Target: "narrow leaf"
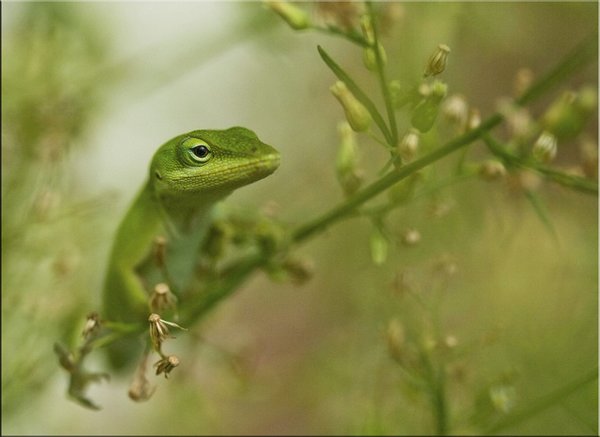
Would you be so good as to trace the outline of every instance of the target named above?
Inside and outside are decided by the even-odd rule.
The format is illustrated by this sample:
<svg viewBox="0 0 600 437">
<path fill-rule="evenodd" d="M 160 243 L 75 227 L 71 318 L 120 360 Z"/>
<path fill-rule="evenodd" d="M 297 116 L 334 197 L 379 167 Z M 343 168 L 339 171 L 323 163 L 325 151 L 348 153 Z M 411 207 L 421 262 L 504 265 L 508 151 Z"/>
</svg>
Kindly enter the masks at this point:
<svg viewBox="0 0 600 437">
<path fill-rule="evenodd" d="M 540 219 L 554 239 L 558 242 L 558 239 L 556 231 L 544 204 L 537 194 L 530 190 L 526 190 L 526 197 L 530 202 L 534 209 L 534 210 Z"/>
</svg>

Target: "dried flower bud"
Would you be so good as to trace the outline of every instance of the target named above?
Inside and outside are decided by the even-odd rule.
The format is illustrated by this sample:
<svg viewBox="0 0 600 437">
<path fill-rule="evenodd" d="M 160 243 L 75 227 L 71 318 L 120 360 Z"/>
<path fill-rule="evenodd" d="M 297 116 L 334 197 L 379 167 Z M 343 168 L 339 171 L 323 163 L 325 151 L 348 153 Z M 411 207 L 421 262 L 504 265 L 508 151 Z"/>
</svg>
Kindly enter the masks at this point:
<svg viewBox="0 0 600 437">
<path fill-rule="evenodd" d="M 310 27 L 310 21 L 307 13 L 293 4 L 280 0 L 264 0 L 264 4 L 266 5 L 280 16 L 295 30 L 301 30 Z"/>
<path fill-rule="evenodd" d="M 541 186 L 542 180 L 541 176 L 537 172 L 530 170 L 521 170 L 510 174 L 514 176 L 509 179 L 511 188 L 518 192 L 523 191 L 536 191 Z"/>
<path fill-rule="evenodd" d="M 93 312 L 87 316 L 86 323 L 82 332 L 82 335 L 85 340 L 95 337 L 101 328 L 101 323 L 99 313 Z"/>
<path fill-rule="evenodd" d="M 313 277 L 314 267 L 313 263 L 309 260 L 303 260 L 292 258 L 288 258 L 282 265 L 282 267 L 288 277 L 290 278 L 291 282 L 297 285 L 301 285 L 305 283 Z"/>
<path fill-rule="evenodd" d="M 445 69 L 447 65 L 447 61 L 450 50 L 448 46 L 444 44 L 440 44 L 436 50 L 429 59 L 424 73 L 424 77 L 441 74 Z"/>
<path fill-rule="evenodd" d="M 414 246 L 419 243 L 421 239 L 421 235 L 419 231 L 413 228 L 408 229 L 403 232 L 402 236 L 402 243 L 407 246 Z"/>
<path fill-rule="evenodd" d="M 164 341 L 169 338 L 175 338 L 170 335 L 169 326 L 184 330 L 187 330 L 180 326 L 175 323 L 162 320 L 158 314 L 154 313 L 149 316 L 148 320 L 150 324 L 149 329 L 151 341 L 154 348 L 158 353 L 162 355 L 161 346 Z"/>
<path fill-rule="evenodd" d="M 581 164 L 585 175 L 590 178 L 597 179 L 598 177 L 598 143 L 588 138 L 584 138 L 580 144 L 579 151 L 580 152 Z"/>
<path fill-rule="evenodd" d="M 467 129 L 469 130 L 473 130 L 477 128 L 478 128 L 481 123 L 481 118 L 480 111 L 476 108 L 472 108 L 469 112 L 469 116 L 467 124 Z"/>
<path fill-rule="evenodd" d="M 163 312 L 169 310 L 175 309 L 177 304 L 177 298 L 171 291 L 169 287 L 166 283 L 160 283 L 155 285 L 154 290 L 150 298 L 150 308 L 154 313 Z"/>
<path fill-rule="evenodd" d="M 455 125 L 460 129 L 464 128 L 466 126 L 468 114 L 468 105 L 466 101 L 465 97 L 459 94 L 456 94 L 449 97 L 442 106 L 442 113 L 445 118 L 451 123 Z"/>
<path fill-rule="evenodd" d="M 358 21 L 364 8 L 361 2 L 337 1 L 329 1 L 325 2 L 316 2 L 318 16 L 322 19 L 326 27 L 332 26 L 341 28 L 346 31 L 351 31 L 358 25 Z"/>
<path fill-rule="evenodd" d="M 170 355 L 169 357 L 164 357 L 153 365 L 156 367 L 156 375 L 164 374 L 167 379 L 171 371 L 181 363 L 178 357 L 174 355 Z"/>
<path fill-rule="evenodd" d="M 451 349 L 456 347 L 458 344 L 458 339 L 453 335 L 447 335 L 444 340 L 444 342 L 445 346 Z"/>
<path fill-rule="evenodd" d="M 415 129 L 411 128 L 407 134 L 402 138 L 398 146 L 398 152 L 404 163 L 411 162 L 417 154 L 419 146 L 419 131 Z"/>
<path fill-rule="evenodd" d="M 532 152 L 535 159 L 539 161 L 546 163 L 552 161 L 556 157 L 557 151 L 557 140 L 555 136 L 545 130 L 537 139 L 533 146 Z"/>
<path fill-rule="evenodd" d="M 514 94 L 517 96 L 521 96 L 530 86 L 533 83 L 534 75 L 531 69 L 527 68 L 520 68 L 517 72 L 515 77 L 514 86 Z"/>
<path fill-rule="evenodd" d="M 136 370 L 135 374 L 128 391 L 128 396 L 133 400 L 137 402 L 145 401 L 151 398 L 156 389 L 156 386 L 152 386 L 146 377 L 147 364 L 149 355 L 145 353 Z"/>
<path fill-rule="evenodd" d="M 354 131 L 360 132 L 365 131 L 369 128 L 371 121 L 371 116 L 367 110 L 348 89 L 345 83 L 341 81 L 337 81 L 330 89 L 332 93 L 337 99 L 343 107 L 347 120 Z"/>
<path fill-rule="evenodd" d="M 405 350 L 405 344 L 406 340 L 404 327 L 401 321 L 397 319 L 392 319 L 388 324 L 386 335 L 388 350 L 393 359 L 399 363 L 402 364 L 404 360 Z"/>
<path fill-rule="evenodd" d="M 154 240 L 153 255 L 156 263 L 159 268 L 165 267 L 166 263 L 166 253 L 167 239 L 163 236 L 157 236 Z"/>
<path fill-rule="evenodd" d="M 484 180 L 489 181 L 494 181 L 503 178 L 506 174 L 506 168 L 501 162 L 497 160 L 492 159 L 482 163 L 479 168 L 479 174 Z"/>
</svg>

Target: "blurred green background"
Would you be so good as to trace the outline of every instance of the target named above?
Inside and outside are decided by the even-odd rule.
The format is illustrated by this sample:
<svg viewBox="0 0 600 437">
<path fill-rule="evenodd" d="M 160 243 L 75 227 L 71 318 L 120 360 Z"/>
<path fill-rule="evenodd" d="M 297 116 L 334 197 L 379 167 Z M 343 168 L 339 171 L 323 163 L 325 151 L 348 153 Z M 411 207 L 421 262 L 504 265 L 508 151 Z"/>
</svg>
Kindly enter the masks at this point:
<svg viewBox="0 0 600 437">
<path fill-rule="evenodd" d="M 429 434 L 435 430 L 428 395 L 410 384 L 388 351 L 387 325 L 393 318 L 426 343 L 432 314 L 449 349 L 445 362 L 447 397 L 452 434 L 481 433 L 507 412 L 518 411 L 598 368 L 598 198 L 546 183 L 538 190 L 557 234 L 553 237 L 523 195 L 510 189 L 510 182 L 489 183 L 476 179 L 423 196 L 390 216 L 395 237 L 386 264 L 373 265 L 369 248 L 370 224 L 362 219 L 343 221 L 298 250 L 314 264 L 314 277 L 304 286 L 272 282 L 261 272 L 190 331 L 170 344 L 184 360 L 168 381 L 157 379 L 159 388 L 149 403 L 135 404 L 126 397 L 128 377 L 92 387 L 89 394 L 105 408 L 99 412 L 88 411 L 66 399 L 66 378 L 52 352 L 52 344 L 80 328 L 84 315 L 98 307 L 103 271 L 112 235 L 127 204 L 145 178 L 148 161 L 157 146 L 178 133 L 200 128 L 248 127 L 283 153 L 281 168 L 272 176 L 229 197 L 230 204 L 270 208 L 284 223 L 301 224 L 343 199 L 333 170 L 338 140 L 335 126 L 344 115 L 328 90 L 335 78 L 316 54 L 318 43 L 375 95 L 375 78 L 362 66 L 362 52 L 345 41 L 319 32 L 295 32 L 259 2 L 6 3 L 2 3 L 2 425 L 3 434 Z M 516 71 L 526 66 L 538 77 L 598 27 L 598 3 L 383 3 L 389 77 L 407 81 L 421 74 L 427 58 L 439 42 L 453 48 L 444 78 L 452 93 L 460 93 L 486 117 L 496 110 L 499 99 L 512 95 Z M 595 379 L 501 432 L 520 434 L 598 434 L 597 383 Z M 361 136 L 361 156 L 369 176 L 386 161 L 383 149 Z M 597 64 L 579 72 L 562 90 L 597 83 Z M 576 141 L 559 144 L 558 166 L 578 165 Z M 402 230 L 416 227 L 422 238 L 416 247 L 400 244 Z M 323 7 L 302 3 L 315 20 L 323 19 Z M 535 116 L 559 93 L 554 91 L 531 109 Z M 597 123 L 592 121 L 584 132 L 597 147 Z M 89 367 L 101 370 L 104 360 L 99 353 Z M 472 156 L 484 156 L 482 144 L 474 144 Z"/>
</svg>

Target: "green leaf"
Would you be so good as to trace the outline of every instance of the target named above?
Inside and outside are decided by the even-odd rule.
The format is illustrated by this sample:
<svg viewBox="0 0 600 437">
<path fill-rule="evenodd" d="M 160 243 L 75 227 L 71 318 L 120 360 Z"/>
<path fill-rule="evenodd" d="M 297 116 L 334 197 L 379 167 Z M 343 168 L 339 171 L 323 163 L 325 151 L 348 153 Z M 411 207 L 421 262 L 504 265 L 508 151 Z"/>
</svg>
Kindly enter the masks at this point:
<svg viewBox="0 0 600 437">
<path fill-rule="evenodd" d="M 393 144 L 392 136 L 381 115 L 372 101 L 349 76 L 324 50 L 321 46 L 318 46 L 318 50 L 321 57 L 327 65 L 338 78 L 339 80 L 343 81 L 352 93 L 365 107 L 369 112 L 371 116 L 385 137 L 389 144 Z"/>
<path fill-rule="evenodd" d="M 534 210 L 540 219 L 554 239 L 558 241 L 557 233 L 543 202 L 536 193 L 528 189 L 525 193 L 527 198 L 530 202 L 534 209 Z"/>
</svg>

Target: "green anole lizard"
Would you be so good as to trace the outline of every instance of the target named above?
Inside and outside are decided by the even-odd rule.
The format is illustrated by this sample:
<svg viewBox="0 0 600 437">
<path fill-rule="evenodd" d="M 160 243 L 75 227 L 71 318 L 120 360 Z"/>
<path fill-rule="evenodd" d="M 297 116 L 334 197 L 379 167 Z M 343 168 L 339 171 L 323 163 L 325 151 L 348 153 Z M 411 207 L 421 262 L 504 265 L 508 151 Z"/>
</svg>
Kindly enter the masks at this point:
<svg viewBox="0 0 600 437">
<path fill-rule="evenodd" d="M 152 284 L 144 284 L 139 272 L 150 255 L 156 236 L 167 234 L 170 240 L 166 257 L 169 272 L 175 284 L 169 284 L 180 292 L 190 281 L 197 258 L 198 248 L 208 229 L 216 204 L 236 189 L 259 180 L 273 173 L 279 165 L 280 155 L 275 149 L 259 140 L 254 132 L 241 127 L 233 127 L 226 130 L 197 130 L 175 137 L 164 144 L 157 150 L 152 159 L 147 180 L 123 219 L 118 228 L 109 259 L 103 294 L 103 317 L 113 322 L 132 323 L 147 323 L 149 312 L 149 294 Z M 109 356 L 113 367 L 121 367 L 131 361 L 134 345 L 131 340 L 118 342 L 109 348 Z"/>
</svg>

